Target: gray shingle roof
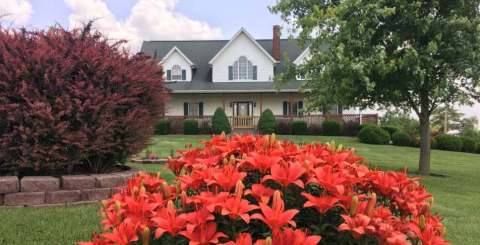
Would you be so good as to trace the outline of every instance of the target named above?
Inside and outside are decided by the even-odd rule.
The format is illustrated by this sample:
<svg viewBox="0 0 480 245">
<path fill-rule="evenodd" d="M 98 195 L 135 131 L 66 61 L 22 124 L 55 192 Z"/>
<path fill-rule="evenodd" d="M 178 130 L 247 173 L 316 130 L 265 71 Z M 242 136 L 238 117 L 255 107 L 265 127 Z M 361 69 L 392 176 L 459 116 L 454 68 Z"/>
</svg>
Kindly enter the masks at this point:
<svg viewBox="0 0 480 245">
<path fill-rule="evenodd" d="M 292 92 L 297 90 L 303 83 L 302 81 L 292 81 L 280 86 L 272 82 L 263 81 L 253 82 L 229 82 L 213 83 L 210 65 L 208 64 L 209 60 L 213 58 L 221 48 L 227 44 L 229 40 L 198 40 L 194 41 L 144 41 L 142 45 L 141 52 L 156 58 L 159 60 L 163 57 L 175 46 L 181 50 L 196 66 L 192 78 L 192 82 L 177 82 L 167 83 L 167 87 L 171 89 L 173 93 L 214 92 L 273 92 L 278 91 L 278 88 L 285 92 Z M 281 53 L 288 55 L 289 59 L 293 61 L 302 53 L 303 49 L 298 45 L 297 41 L 288 39 L 280 39 L 280 45 Z M 272 39 L 261 39 L 256 41 L 268 52 L 272 54 Z M 280 73 L 284 71 L 284 58 L 276 66 L 276 73 Z"/>
</svg>

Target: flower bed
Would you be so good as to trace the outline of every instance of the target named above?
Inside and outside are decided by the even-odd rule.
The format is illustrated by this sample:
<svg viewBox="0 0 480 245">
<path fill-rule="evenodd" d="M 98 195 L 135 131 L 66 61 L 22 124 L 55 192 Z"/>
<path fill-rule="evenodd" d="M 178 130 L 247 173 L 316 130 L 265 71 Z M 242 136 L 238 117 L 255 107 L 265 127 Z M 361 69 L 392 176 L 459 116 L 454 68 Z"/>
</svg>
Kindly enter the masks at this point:
<svg viewBox="0 0 480 245">
<path fill-rule="evenodd" d="M 14 206 L 18 207 L 25 206 L 41 206 L 60 205 L 90 202 L 94 202 L 108 198 L 120 191 L 121 187 L 124 187 L 128 179 L 135 175 L 138 171 L 134 169 L 129 169 L 120 172 L 105 174 L 79 175 L 64 175 L 59 177 L 47 176 L 27 176 L 20 178 L 16 176 L 8 176 L 0 177 L 0 206 Z"/>
<path fill-rule="evenodd" d="M 355 154 L 354 150 L 331 144 L 314 144 L 296 145 L 287 141 L 277 141 L 274 136 L 234 136 L 230 139 L 221 134 L 204 143 L 204 148 L 193 148 L 183 151 L 179 157 L 168 161 L 168 165 L 177 177 L 175 185 L 170 185 L 158 175 L 141 173 L 128 182 L 127 188 L 102 203 L 104 234 L 94 235 L 93 241 L 81 244 L 184 244 L 273 245 L 330 244 L 448 244 L 443 238 L 445 230 L 438 217 L 430 213 L 433 199 L 420 184 L 417 179 L 407 177 L 405 173 L 371 170 L 363 164 L 363 159 Z"/>
</svg>

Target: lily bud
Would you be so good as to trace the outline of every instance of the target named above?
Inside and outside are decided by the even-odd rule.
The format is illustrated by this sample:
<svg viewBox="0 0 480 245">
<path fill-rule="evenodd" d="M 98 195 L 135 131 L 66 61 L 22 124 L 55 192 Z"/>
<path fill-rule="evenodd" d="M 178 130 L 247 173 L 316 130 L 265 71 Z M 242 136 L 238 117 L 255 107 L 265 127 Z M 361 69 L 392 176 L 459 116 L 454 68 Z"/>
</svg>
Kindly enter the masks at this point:
<svg viewBox="0 0 480 245">
<path fill-rule="evenodd" d="M 187 195 L 185 191 L 182 191 L 181 195 L 180 196 L 181 204 L 184 209 L 187 205 Z"/>
<path fill-rule="evenodd" d="M 235 156 L 234 155 L 230 155 L 230 158 L 229 163 L 233 165 L 235 164 L 236 160 Z"/>
<path fill-rule="evenodd" d="M 167 203 L 167 209 L 175 209 L 175 206 L 172 200 L 169 200 Z"/>
<path fill-rule="evenodd" d="M 224 165 L 228 164 L 228 162 L 227 158 L 224 158 L 222 162 L 223 162 Z"/>
<path fill-rule="evenodd" d="M 115 200 L 115 210 L 116 212 L 120 211 L 121 207 L 121 202 L 117 200 L 116 202 Z"/>
<path fill-rule="evenodd" d="M 239 180 L 238 182 L 237 180 L 235 191 L 236 200 L 238 201 L 243 197 L 244 187 L 244 186 L 241 180 Z"/>
<path fill-rule="evenodd" d="M 432 208 L 434 203 L 434 197 L 432 196 L 426 201 L 428 201 L 430 208 Z"/>
<path fill-rule="evenodd" d="M 171 194 L 170 188 L 169 187 L 167 183 L 165 182 L 164 181 L 161 185 L 161 189 L 163 193 L 165 198 L 169 197 Z"/>
<path fill-rule="evenodd" d="M 265 241 L 265 245 L 272 245 L 272 238 L 271 237 L 267 237 Z"/>
<path fill-rule="evenodd" d="M 158 178 L 160 178 L 161 173 L 160 172 L 156 172 L 156 173 L 155 177 Z"/>
<path fill-rule="evenodd" d="M 419 218 L 419 226 L 421 231 L 424 231 L 426 224 L 425 216 L 423 215 L 422 214 Z"/>
<path fill-rule="evenodd" d="M 272 133 L 270 139 L 270 144 L 274 144 L 276 141 L 276 134 L 274 133 Z"/>
<path fill-rule="evenodd" d="M 142 232 L 142 245 L 149 245 L 150 239 L 150 229 L 147 227 L 145 227 Z"/>
<path fill-rule="evenodd" d="M 103 200 L 101 201 L 102 207 L 106 209 L 108 206 L 108 201 L 107 200 Z"/>
<path fill-rule="evenodd" d="M 356 195 L 352 197 L 352 203 L 350 209 L 350 216 L 354 216 L 356 213 L 358 206 L 359 202 L 358 195 L 357 197 Z"/>
<path fill-rule="evenodd" d="M 226 135 L 224 131 L 222 131 L 220 135 L 222 137 L 220 138 L 225 138 Z"/>
<path fill-rule="evenodd" d="M 176 194 L 179 195 L 182 191 L 181 187 L 181 183 L 182 182 L 178 181 L 176 183 Z"/>
<path fill-rule="evenodd" d="M 273 209 L 277 209 L 279 204 L 280 206 L 282 202 L 281 192 L 278 190 L 276 190 L 273 195 L 272 207 Z"/>
<path fill-rule="evenodd" d="M 139 190 L 137 186 L 134 186 L 132 189 L 132 193 L 134 197 L 138 196 Z"/>
<path fill-rule="evenodd" d="M 371 216 L 376 204 L 377 200 L 377 198 L 376 193 L 371 193 L 370 199 L 367 205 L 367 215 L 370 216 Z"/>
<path fill-rule="evenodd" d="M 140 195 L 141 194 L 145 194 L 146 193 L 146 189 L 145 186 L 142 185 L 139 190 Z"/>
</svg>

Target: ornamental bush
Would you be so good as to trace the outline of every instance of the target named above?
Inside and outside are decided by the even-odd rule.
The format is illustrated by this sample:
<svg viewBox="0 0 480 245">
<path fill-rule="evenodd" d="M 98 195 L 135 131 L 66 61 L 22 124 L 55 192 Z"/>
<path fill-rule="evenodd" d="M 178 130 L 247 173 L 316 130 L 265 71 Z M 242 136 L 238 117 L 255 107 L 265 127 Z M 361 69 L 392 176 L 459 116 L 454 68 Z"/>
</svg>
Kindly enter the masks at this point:
<svg viewBox="0 0 480 245">
<path fill-rule="evenodd" d="M 462 147 L 462 141 L 460 137 L 451 135 L 443 134 L 444 135 L 440 135 L 435 138 L 435 143 L 436 149 L 444 150 L 449 151 L 461 151 Z"/>
<path fill-rule="evenodd" d="M 170 133 L 170 121 L 167 119 L 163 119 L 161 120 L 155 124 L 155 134 L 160 135 L 166 135 Z"/>
<path fill-rule="evenodd" d="M 199 130 L 198 121 L 194 120 L 186 120 L 183 122 L 183 126 L 184 134 L 187 135 L 195 135 L 199 133 Z"/>
<path fill-rule="evenodd" d="M 146 146 L 154 132 L 154 126 L 161 114 L 167 97 L 160 68 L 149 58 L 141 54 L 131 55 L 121 47 L 122 42 L 112 43 L 108 38 L 97 32 L 91 30 L 91 23 L 80 29 L 66 30 L 59 26 L 51 27 L 44 31 L 40 30 L 31 31 L 0 28 L 0 172 L 5 174 L 37 171 L 37 174 L 67 173 L 73 171 L 78 167 L 94 172 L 108 171 L 111 167 L 124 160 L 131 154 L 137 153 Z"/>
<path fill-rule="evenodd" d="M 393 145 L 402 146 L 410 146 L 412 145 L 412 141 L 410 137 L 407 133 L 400 131 L 396 131 L 392 136 L 392 141 Z"/>
<path fill-rule="evenodd" d="M 275 136 L 235 136 L 228 138 L 223 134 L 203 143 L 204 148 L 192 148 L 181 152 L 177 158 L 169 159 L 168 166 L 177 175 L 174 184 L 170 185 L 157 174 L 140 174 L 128 181 L 128 186 L 110 199 L 102 202 L 102 211 L 104 233 L 93 237 L 93 241 L 83 245 L 126 244 L 195 244 L 262 245 L 266 244 L 279 245 L 351 244 L 448 244 L 444 239 L 445 229 L 438 216 L 431 214 L 432 197 L 416 178 L 410 178 L 404 173 L 368 169 L 353 149 L 347 149 L 331 144 L 312 144 L 296 145 L 288 141 L 278 141 Z"/>
<path fill-rule="evenodd" d="M 275 132 L 276 134 L 283 135 L 290 135 L 292 132 L 291 124 L 289 120 L 285 120 L 279 119 L 281 120 L 278 120 L 276 125 Z"/>
<path fill-rule="evenodd" d="M 276 126 L 276 121 L 273 112 L 269 109 L 265 109 L 267 110 L 263 111 L 259 119 L 258 123 L 257 128 L 260 134 L 271 134 L 275 132 Z"/>
<path fill-rule="evenodd" d="M 307 122 L 298 120 L 300 121 L 293 121 L 292 124 L 292 134 L 295 135 L 306 135 L 308 131 Z"/>
<path fill-rule="evenodd" d="M 322 123 L 322 131 L 323 135 L 330 136 L 341 136 L 342 134 L 342 124 L 339 123 L 339 122 L 331 120 L 327 120 Z"/>
<path fill-rule="evenodd" d="M 380 128 L 388 132 L 391 137 L 398 131 L 398 128 L 390 126 L 383 126 Z"/>
<path fill-rule="evenodd" d="M 462 142 L 462 150 L 463 152 L 474 153 L 476 152 L 478 145 L 474 138 L 470 137 L 460 137 L 460 138 Z"/>
<path fill-rule="evenodd" d="M 343 128 L 343 134 L 344 136 L 348 136 L 352 137 L 357 136 L 359 130 L 359 126 L 360 126 L 359 122 L 353 121 L 348 121 L 344 123 Z"/>
<path fill-rule="evenodd" d="M 369 144 L 389 144 L 389 143 L 391 139 L 389 133 L 386 131 L 377 126 L 373 125 L 369 126 L 364 126 L 360 131 L 358 134 L 358 137 L 361 142 Z"/>
<path fill-rule="evenodd" d="M 229 121 L 225 112 L 221 107 L 218 107 L 215 111 L 212 120 L 212 130 L 214 134 L 219 134 L 223 132 L 227 133 L 227 134 L 231 133 L 231 129 Z"/>
</svg>

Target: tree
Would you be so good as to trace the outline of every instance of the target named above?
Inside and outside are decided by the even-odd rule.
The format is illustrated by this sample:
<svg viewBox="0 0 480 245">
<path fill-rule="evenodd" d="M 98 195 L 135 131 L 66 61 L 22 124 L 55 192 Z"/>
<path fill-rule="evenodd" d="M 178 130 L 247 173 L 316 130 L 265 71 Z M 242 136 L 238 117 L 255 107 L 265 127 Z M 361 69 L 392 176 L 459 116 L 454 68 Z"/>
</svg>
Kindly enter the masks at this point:
<svg viewBox="0 0 480 245">
<path fill-rule="evenodd" d="M 433 128 L 437 128 L 438 130 L 443 132 L 446 133 L 451 130 L 460 130 L 462 118 L 464 114 L 458 111 L 458 110 L 451 106 L 441 106 L 434 110 L 432 114 L 431 119 L 431 123 Z"/>
<path fill-rule="evenodd" d="M 212 120 L 212 127 L 213 133 L 218 134 L 222 133 L 223 132 L 227 134 L 231 133 L 231 128 L 227 117 L 224 110 L 220 107 L 215 110 Z"/>
<path fill-rule="evenodd" d="M 271 134 L 275 132 L 276 126 L 276 120 L 273 113 L 270 109 L 267 109 L 262 112 L 258 122 L 257 128 L 260 134 Z"/>
<path fill-rule="evenodd" d="M 319 108 L 322 104 L 334 102 L 346 106 L 372 107 L 377 105 L 412 109 L 418 116 L 420 121 L 420 146 L 419 173 L 427 176 L 430 171 L 430 115 L 440 105 L 455 102 L 465 102 L 470 98 L 479 99 L 479 66 L 480 62 L 479 11 L 479 0 L 466 1 L 444 0 L 425 1 L 415 0 L 392 0 L 320 1 L 308 0 L 302 1 L 280 0 L 270 9 L 275 13 L 280 13 L 283 19 L 292 25 L 292 30 L 299 29 L 299 40 L 302 45 L 309 47 L 309 60 L 294 71 L 307 78 L 306 87 L 312 90 L 309 106 Z"/>
</svg>

